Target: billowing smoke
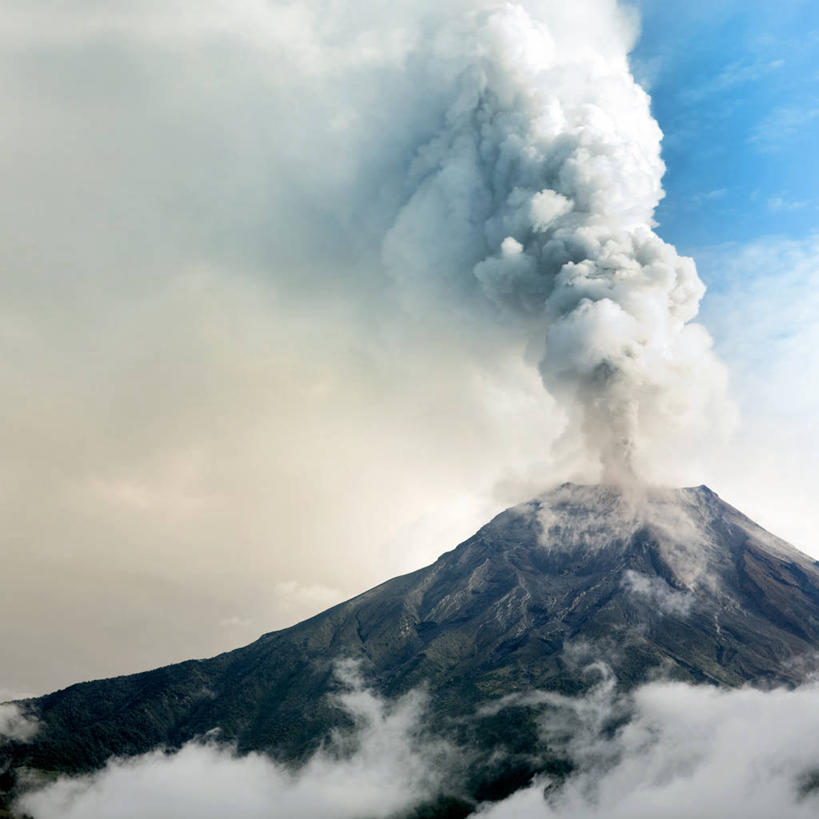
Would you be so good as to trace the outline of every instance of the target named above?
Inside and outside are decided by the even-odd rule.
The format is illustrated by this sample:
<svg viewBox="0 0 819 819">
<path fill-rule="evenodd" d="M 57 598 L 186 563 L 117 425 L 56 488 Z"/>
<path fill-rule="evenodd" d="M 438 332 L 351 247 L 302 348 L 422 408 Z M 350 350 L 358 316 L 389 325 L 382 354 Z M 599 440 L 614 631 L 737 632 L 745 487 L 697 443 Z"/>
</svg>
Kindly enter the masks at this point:
<svg viewBox="0 0 819 819">
<path fill-rule="evenodd" d="M 251 4 L 252 16 L 227 19 L 224 30 L 236 29 L 265 55 L 265 71 L 278 79 L 269 89 L 276 125 L 269 214 L 278 283 L 307 295 L 317 310 L 316 293 L 325 290 L 367 312 L 371 346 L 385 348 L 409 335 L 417 345 L 427 332 L 437 343 L 473 346 L 475 356 L 493 357 L 502 346 L 517 348 L 539 371 L 547 390 L 559 400 L 569 419 L 569 437 L 581 431 L 587 448 L 602 465 L 605 480 L 649 470 L 652 454 L 708 433 L 729 414 L 723 403 L 724 378 L 705 328 L 693 322 L 704 290 L 692 260 L 680 256 L 654 232 L 653 213 L 662 196 L 661 132 L 650 111 L 650 99 L 631 74 L 627 57 L 639 30 L 636 17 L 613 0 L 515 0 L 373 3 L 364 19 L 350 0 L 329 3 Z M 216 20 L 194 14 L 206 33 Z M 456 328 L 448 338 L 440 328 L 448 323 Z"/>
<path fill-rule="evenodd" d="M 477 3 L 453 20 L 447 15 L 411 59 L 422 62 L 424 80 L 437 87 L 442 108 L 431 134 L 414 146 L 405 199 L 382 244 L 386 269 L 412 294 L 422 285 L 462 306 L 493 307 L 506 319 L 526 325 L 535 344 L 546 343 L 538 362 L 545 386 L 571 409 L 608 480 L 630 476 L 653 440 L 703 425 L 710 402 L 721 400 L 722 372 L 711 352 L 709 335 L 693 322 L 704 289 L 691 259 L 681 257 L 653 232 L 653 212 L 662 195 L 661 132 L 650 114 L 649 99 L 630 74 L 627 56 L 634 27 L 613 1 L 575 3 L 570 13 L 554 2 Z"/>
</svg>

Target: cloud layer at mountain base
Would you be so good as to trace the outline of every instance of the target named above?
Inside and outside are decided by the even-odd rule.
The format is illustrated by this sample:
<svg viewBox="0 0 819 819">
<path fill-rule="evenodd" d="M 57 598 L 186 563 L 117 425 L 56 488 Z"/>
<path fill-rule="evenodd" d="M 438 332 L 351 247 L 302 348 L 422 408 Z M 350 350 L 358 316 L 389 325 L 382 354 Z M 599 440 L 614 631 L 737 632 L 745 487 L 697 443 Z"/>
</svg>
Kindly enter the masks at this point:
<svg viewBox="0 0 819 819">
<path fill-rule="evenodd" d="M 497 705 L 524 704 L 543 711 L 540 729 L 553 747 L 563 747 L 576 765 L 576 772 L 563 783 L 540 781 L 499 803 L 476 806 L 476 814 L 493 819 L 636 818 L 705 816 L 800 819 L 814 815 L 819 801 L 819 740 L 814 729 L 819 713 L 819 688 L 811 684 L 795 690 L 730 690 L 663 682 L 649 683 L 628 696 L 619 694 L 614 680 L 604 675 L 604 681 L 585 697 L 575 699 L 546 692 L 531 692 Z M 388 817 L 434 798 L 441 790 L 456 757 L 452 747 L 434 739 L 424 723 L 423 699 L 414 694 L 396 703 L 386 703 L 367 690 L 352 670 L 347 679 L 350 687 L 339 701 L 356 722 L 356 733 L 338 737 L 299 770 L 286 769 L 257 754 L 241 757 L 213 743 L 189 744 L 173 755 L 157 752 L 129 760 L 115 760 L 94 776 L 60 780 L 23 798 L 19 806 L 37 819 L 160 819 L 176 812 L 215 819 L 228 813 L 249 817 Z"/>
<path fill-rule="evenodd" d="M 589 760 L 563 788 L 550 791 L 547 803 L 543 799 L 544 781 L 481 814 L 494 819 L 553 819 L 595 817 L 602 819 L 641 819 L 651 817 L 749 817 L 759 819 L 775 815 L 793 819 L 814 815 L 819 803 L 819 741 L 810 726 L 819 714 L 819 690 L 814 684 L 800 689 L 764 691 L 751 689 L 727 691 L 705 686 L 695 687 L 677 683 L 652 683 L 635 692 L 632 720 L 610 740 L 582 741 L 574 747 L 575 758 Z"/>
<path fill-rule="evenodd" d="M 354 819 L 361 816 L 387 817 L 415 805 L 436 792 L 452 750 L 444 743 L 422 738 L 423 696 L 414 692 L 395 702 L 387 703 L 365 688 L 354 664 L 340 664 L 338 675 L 347 688 L 336 700 L 354 723 L 354 731 L 336 734 L 300 769 L 292 770 L 256 753 L 241 757 L 213 740 L 189 744 L 171 755 L 160 750 L 134 759 L 112 760 L 102 772 L 93 776 L 62 780 L 22 799 L 19 807 L 39 819 L 59 816 L 63 819 L 157 819 L 171 815 L 195 815 L 206 819 L 229 815 L 256 818 L 276 816 L 309 819 L 320 816 Z"/>
</svg>

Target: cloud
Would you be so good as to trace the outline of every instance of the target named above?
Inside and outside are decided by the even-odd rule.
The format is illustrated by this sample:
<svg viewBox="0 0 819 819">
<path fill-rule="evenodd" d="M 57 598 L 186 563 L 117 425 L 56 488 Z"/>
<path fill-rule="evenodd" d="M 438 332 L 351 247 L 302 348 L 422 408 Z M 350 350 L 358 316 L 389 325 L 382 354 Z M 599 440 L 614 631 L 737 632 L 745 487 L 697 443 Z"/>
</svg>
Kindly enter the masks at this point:
<svg viewBox="0 0 819 819">
<path fill-rule="evenodd" d="M 775 815 L 795 819 L 815 815 L 818 800 L 816 789 L 819 742 L 811 726 L 819 711 L 819 689 L 812 685 L 795 690 L 762 691 L 750 689 L 733 691 L 674 683 L 651 683 L 633 694 L 631 719 L 606 739 L 597 731 L 574 747 L 575 758 L 580 761 L 579 771 L 562 787 L 549 787 L 545 780 L 478 814 L 493 819 L 550 819 L 596 817 L 600 819 L 640 819 L 644 817 L 734 816 L 763 819 Z M 599 724 L 600 717 L 596 711 L 592 720 Z"/>
<path fill-rule="evenodd" d="M 0 708 L 0 745 L 5 741 L 15 741 L 26 742 L 32 739 L 39 729 L 39 723 L 35 718 L 27 714 L 20 706 L 10 703 L 1 703 Z"/>
<path fill-rule="evenodd" d="M 235 815 L 250 819 L 266 817 L 354 819 L 361 816 L 390 817 L 436 795 L 451 750 L 442 742 L 423 738 L 422 721 L 426 700 L 416 691 L 394 702 L 385 702 L 365 687 L 354 663 L 341 663 L 337 672 L 347 689 L 336 700 L 354 722 L 354 731 L 336 735 L 297 771 L 257 754 L 241 756 L 213 741 L 194 742 L 171 754 L 158 750 L 136 758 L 111 760 L 102 772 L 89 776 L 63 779 L 24 796 L 17 806 L 35 819 L 163 819 L 170 815 L 195 815 L 204 819 Z"/>
<path fill-rule="evenodd" d="M 748 142 L 760 150 L 769 151 L 778 150 L 790 141 L 810 131 L 812 125 L 819 116 L 819 107 L 814 100 L 806 100 L 798 105 L 783 105 L 778 107 L 756 124 L 749 135 Z"/>
<path fill-rule="evenodd" d="M 767 201 L 768 209 L 774 212 L 790 211 L 794 211 L 803 209 L 811 204 L 808 200 L 796 200 L 788 199 L 782 196 L 772 196 Z"/>
<path fill-rule="evenodd" d="M 819 801 L 819 740 L 813 727 L 819 715 L 819 688 L 812 683 L 793 690 L 724 689 L 660 681 L 641 686 L 629 695 L 622 692 L 605 664 L 599 662 L 587 670 L 600 678 L 585 697 L 572 697 L 542 690 L 512 693 L 483 709 L 481 715 L 502 713 L 506 707 L 529 708 L 536 717 L 543 742 L 572 761 L 573 771 L 564 779 L 539 779 L 501 802 L 476 806 L 474 815 L 494 819 L 629 818 L 711 816 L 800 819 L 814 815 Z M 257 753 L 241 757 L 213 740 L 189 744 L 171 755 L 160 750 L 134 759 L 111 760 L 103 771 L 90 776 L 60 779 L 25 795 L 16 806 L 36 819 L 130 819 L 158 819 L 170 815 L 273 817 L 385 817 L 408 812 L 434 798 L 447 783 L 458 782 L 458 753 L 474 754 L 476 749 L 457 749 L 438 739 L 425 724 L 425 698 L 416 692 L 394 702 L 383 701 L 364 686 L 355 663 L 345 663 L 338 670 L 347 687 L 338 702 L 354 720 L 354 731 L 336 735 L 299 769 L 284 767 Z"/>
<path fill-rule="evenodd" d="M 724 188 L 719 188 L 704 192 L 691 195 L 687 200 L 692 206 L 699 207 L 707 203 L 724 198 L 728 192 L 728 190 Z"/>
</svg>

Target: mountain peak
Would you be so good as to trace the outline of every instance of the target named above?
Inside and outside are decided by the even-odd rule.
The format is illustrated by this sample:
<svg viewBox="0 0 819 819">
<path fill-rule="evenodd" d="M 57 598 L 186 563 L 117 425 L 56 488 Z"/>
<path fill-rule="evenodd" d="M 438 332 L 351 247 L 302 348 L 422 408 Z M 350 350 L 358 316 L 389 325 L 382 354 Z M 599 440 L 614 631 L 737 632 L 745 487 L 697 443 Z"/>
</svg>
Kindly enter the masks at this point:
<svg viewBox="0 0 819 819">
<path fill-rule="evenodd" d="M 520 521 L 513 523 L 516 518 L 525 519 L 537 534 L 536 544 L 549 552 L 571 552 L 577 559 L 603 551 L 623 553 L 635 547 L 635 538 L 644 546 L 649 543 L 675 567 L 681 579 L 692 583 L 697 576 L 720 574 L 729 555 L 728 542 L 742 541 L 745 545 L 804 566 L 815 567 L 814 561 L 785 542 L 771 534 L 724 501 L 706 485 L 682 488 L 675 488 L 637 484 L 620 485 L 563 483 L 527 501 L 511 508 L 494 519 L 488 526 L 494 528 L 512 525 L 520 529 Z"/>
</svg>

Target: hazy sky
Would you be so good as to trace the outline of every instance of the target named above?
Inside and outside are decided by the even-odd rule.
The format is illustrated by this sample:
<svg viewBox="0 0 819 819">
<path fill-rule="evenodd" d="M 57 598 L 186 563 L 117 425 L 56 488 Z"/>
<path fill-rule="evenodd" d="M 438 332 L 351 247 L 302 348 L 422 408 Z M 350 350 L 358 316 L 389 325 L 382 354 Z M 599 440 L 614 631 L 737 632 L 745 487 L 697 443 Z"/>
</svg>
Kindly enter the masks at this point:
<svg viewBox="0 0 819 819">
<path fill-rule="evenodd" d="M 385 276 L 382 239 L 405 192 L 403 170 L 416 133 L 433 128 L 437 88 L 419 86 L 409 29 L 390 3 L 373 3 L 364 22 L 356 5 L 311 3 L 203 2 L 74 3 L 70 11 L 44 0 L 0 0 L 0 94 L 6 114 L 0 140 L 3 186 L 0 196 L 0 410 L 1 414 L 0 696 L 41 692 L 79 679 L 116 674 L 232 648 L 435 558 L 502 508 L 554 482 L 588 474 L 588 463 L 564 435 L 567 411 L 544 391 L 532 346 L 537 332 L 452 307 L 451 293 L 437 302 L 415 279 Z M 819 12 L 810 2 L 668 4 L 646 0 L 632 66 L 662 130 L 666 196 L 656 212 L 658 235 L 694 258 L 709 289 L 700 314 L 727 369 L 736 419 L 706 414 L 709 429 L 733 428 L 731 437 L 703 438 L 686 461 L 668 455 L 667 479 L 710 486 L 771 530 L 819 557 L 819 475 L 819 261 L 816 140 L 819 135 Z M 608 61 L 607 31 L 590 17 L 580 45 L 596 44 Z M 634 35 L 635 19 L 626 13 L 620 45 Z"/>
</svg>

